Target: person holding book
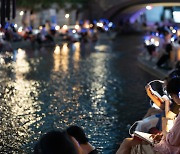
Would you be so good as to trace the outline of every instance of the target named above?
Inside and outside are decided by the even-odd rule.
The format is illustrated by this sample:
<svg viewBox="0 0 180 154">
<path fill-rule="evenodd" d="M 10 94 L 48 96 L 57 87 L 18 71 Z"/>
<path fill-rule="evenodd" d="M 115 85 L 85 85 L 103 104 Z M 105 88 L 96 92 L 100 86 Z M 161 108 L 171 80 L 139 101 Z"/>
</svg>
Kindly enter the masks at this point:
<svg viewBox="0 0 180 154">
<path fill-rule="evenodd" d="M 163 130 L 162 133 L 156 134 L 157 135 L 152 135 L 154 142 L 153 146 L 149 144 L 146 142 L 142 142 L 142 141 L 135 138 L 128 138 L 124 139 L 124 140 L 120 146 L 116 154 L 138 154 L 139 149 L 140 150 L 144 150 L 146 152 L 144 153 L 153 154 L 180 154 L 180 114 L 178 114 L 173 126 L 169 132 L 166 132 L 166 130 Z M 178 77 L 171 78 L 171 79 L 167 81 L 167 91 L 168 93 L 176 104 L 179 105 L 180 105 L 180 77 L 176 76 Z"/>
<path fill-rule="evenodd" d="M 134 130 L 142 132 L 155 134 L 161 131 L 162 131 L 162 117 L 170 118 L 174 118 L 178 112 L 175 110 L 177 105 L 172 101 L 170 99 L 165 89 L 166 89 L 166 85 L 167 81 L 172 77 L 168 77 L 163 80 L 164 81 L 158 80 L 154 80 L 148 83 L 145 87 L 147 94 L 150 98 L 151 99 L 151 103 L 153 103 L 151 108 L 149 108 L 146 114 L 143 119 L 136 122 L 137 124 L 136 129 Z"/>
</svg>

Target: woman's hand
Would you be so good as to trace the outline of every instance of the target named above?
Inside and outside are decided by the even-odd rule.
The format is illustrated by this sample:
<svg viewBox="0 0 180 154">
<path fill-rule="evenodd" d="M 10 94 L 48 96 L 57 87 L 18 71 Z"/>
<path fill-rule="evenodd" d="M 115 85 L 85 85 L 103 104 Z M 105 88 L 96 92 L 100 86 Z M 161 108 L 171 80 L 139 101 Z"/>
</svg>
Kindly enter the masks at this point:
<svg viewBox="0 0 180 154">
<path fill-rule="evenodd" d="M 155 144 L 160 142 L 163 136 L 163 134 L 161 133 L 157 133 L 159 134 L 152 134 L 151 137 L 153 140 L 153 141 Z"/>
</svg>

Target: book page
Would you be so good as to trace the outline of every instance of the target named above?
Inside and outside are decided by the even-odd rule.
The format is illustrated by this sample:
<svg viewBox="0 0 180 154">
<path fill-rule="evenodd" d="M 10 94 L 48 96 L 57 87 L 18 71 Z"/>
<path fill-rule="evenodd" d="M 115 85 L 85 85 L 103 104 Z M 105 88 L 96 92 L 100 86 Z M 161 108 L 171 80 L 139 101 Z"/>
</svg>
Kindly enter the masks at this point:
<svg viewBox="0 0 180 154">
<path fill-rule="evenodd" d="M 147 142 L 151 144 L 153 144 L 153 139 L 150 137 L 152 134 L 142 132 L 136 131 L 134 132 L 134 136 L 138 137 Z"/>
</svg>

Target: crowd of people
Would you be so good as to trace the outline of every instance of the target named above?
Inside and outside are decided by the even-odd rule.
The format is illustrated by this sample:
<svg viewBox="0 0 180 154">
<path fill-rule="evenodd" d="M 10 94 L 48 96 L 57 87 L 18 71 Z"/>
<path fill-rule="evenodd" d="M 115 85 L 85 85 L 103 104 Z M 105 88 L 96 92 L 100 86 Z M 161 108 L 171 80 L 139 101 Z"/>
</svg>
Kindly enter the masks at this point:
<svg viewBox="0 0 180 154">
<path fill-rule="evenodd" d="M 6 22 L 5 26 L 4 27 L 0 27 L 0 64 L 6 64 L 12 61 L 13 61 L 13 51 L 19 48 L 31 48 L 36 49 L 34 48 L 49 47 L 55 47 L 57 43 L 58 44 L 65 43 L 72 44 L 76 42 L 79 42 L 83 44 L 90 43 L 94 44 L 95 43 L 96 43 L 99 37 L 99 33 L 107 32 L 109 33 L 113 28 L 113 23 L 109 22 L 108 20 L 102 19 L 98 21 L 95 21 L 91 22 L 88 20 L 78 21 L 80 22 L 75 25 L 65 25 L 61 26 L 56 23 L 56 24 L 51 22 L 50 20 L 46 20 L 43 24 L 38 27 L 35 27 L 35 14 L 32 9 L 29 16 L 27 11 L 23 11 L 22 21 L 21 25 L 18 25 L 14 23 Z M 108 36 L 111 37 L 111 35 Z"/>
<path fill-rule="evenodd" d="M 165 69 L 169 70 L 172 69 L 179 59 L 178 58 L 179 51 L 180 47 L 180 37 L 179 33 L 180 31 L 177 25 L 162 25 L 160 26 L 157 22 L 154 29 L 153 27 L 151 31 L 148 31 L 148 33 L 145 38 L 144 43 L 146 49 L 148 54 L 147 59 L 149 59 L 151 61 L 155 62 L 157 68 Z"/>
<path fill-rule="evenodd" d="M 55 45 L 55 41 L 57 38 L 57 40 L 61 39 L 63 41 L 73 42 L 82 41 L 88 42 L 89 40 L 96 41 L 97 39 L 97 31 L 94 25 L 90 25 L 93 27 L 85 28 L 84 29 L 83 25 L 77 25 L 70 28 L 66 25 L 61 27 L 57 25 L 53 25 L 47 20 L 45 24 L 42 25 L 37 28 L 33 28 L 32 26 L 28 26 L 24 25 L 23 27 L 16 28 L 17 25 L 11 23 L 7 23 L 5 27 L 0 29 L 0 45 L 1 49 L 0 51 L 9 51 L 11 50 L 7 50 L 7 45 L 12 51 L 11 43 L 21 41 L 28 41 L 32 43 L 33 44 L 35 43 L 41 46 L 44 45 Z M 6 44 L 10 43 L 9 44 L 9 45 Z"/>
<path fill-rule="evenodd" d="M 56 23 L 52 23 L 49 18 L 49 21 L 48 19 L 43 23 L 37 27 L 34 23 L 36 19 L 35 14 L 32 9 L 29 16 L 26 10 L 21 12 L 23 12 L 22 18 L 21 25 L 18 25 L 14 23 L 7 22 L 4 27 L 0 27 L 0 51 L 4 51 L 7 45 L 7 42 L 13 43 L 18 41 L 27 40 L 34 44 L 36 43 L 41 46 L 42 45 L 55 45 L 55 39 L 59 40 L 71 42 L 82 42 L 80 41 L 86 42 L 93 41 L 93 42 L 97 41 L 98 36 L 97 35 L 98 31 L 102 32 L 106 32 L 112 29 L 114 25 L 113 24 L 113 23 L 105 19 L 100 19 L 102 20 L 90 22 L 89 20 L 81 20 L 76 23 L 76 25 L 61 25 L 61 26 Z"/>
</svg>

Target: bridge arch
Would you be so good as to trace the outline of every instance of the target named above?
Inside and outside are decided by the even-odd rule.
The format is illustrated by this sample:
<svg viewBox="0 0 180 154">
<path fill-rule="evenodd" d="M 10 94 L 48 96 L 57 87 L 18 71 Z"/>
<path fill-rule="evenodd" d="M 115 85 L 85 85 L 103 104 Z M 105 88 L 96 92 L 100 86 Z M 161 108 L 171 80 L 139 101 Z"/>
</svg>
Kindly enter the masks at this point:
<svg viewBox="0 0 180 154">
<path fill-rule="evenodd" d="M 144 0 L 135 0 L 137 1 L 133 1 L 123 2 L 125 3 L 119 2 L 121 3 L 116 4 L 104 12 L 104 17 L 110 20 L 116 22 L 118 19 L 129 18 L 135 13 L 139 10 L 144 8 L 148 5 L 155 6 L 163 6 L 167 7 L 180 6 L 180 1 L 178 0 L 149 0 L 148 2 Z"/>
</svg>

